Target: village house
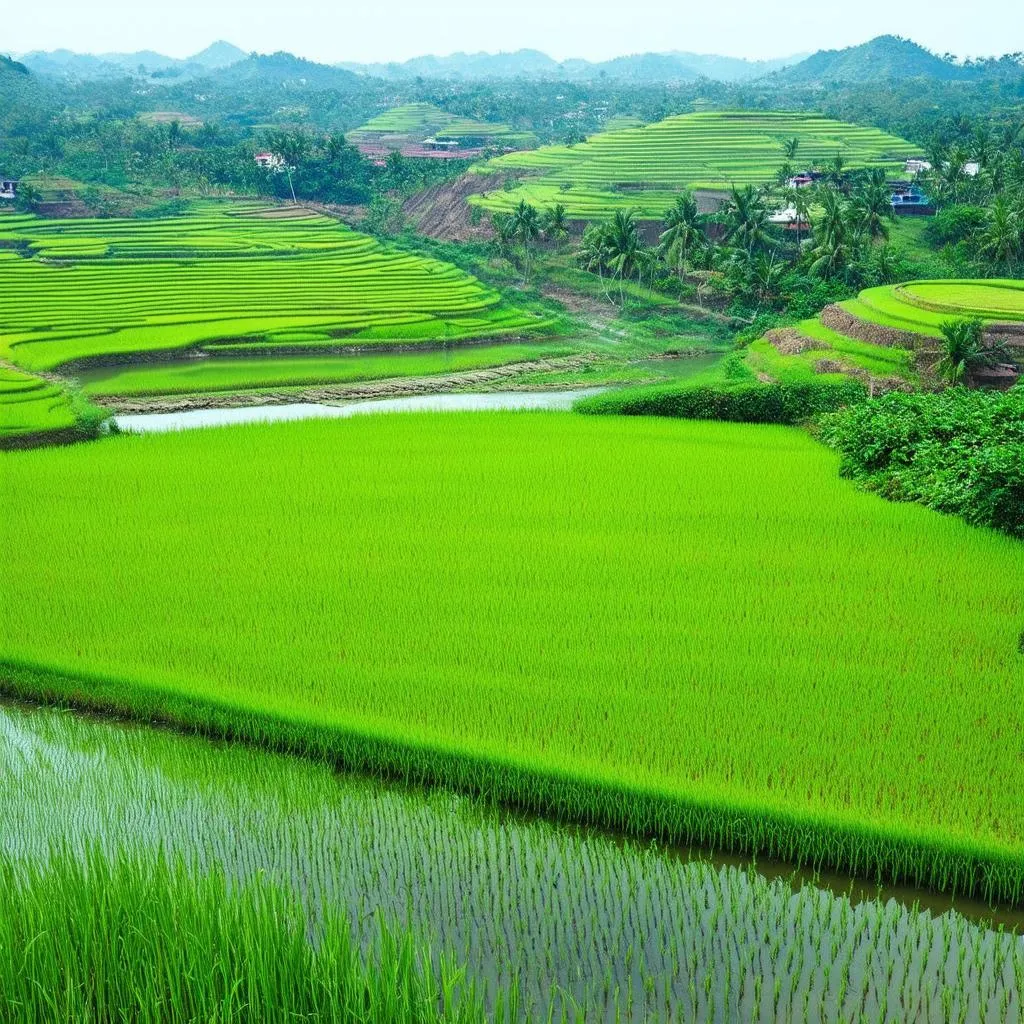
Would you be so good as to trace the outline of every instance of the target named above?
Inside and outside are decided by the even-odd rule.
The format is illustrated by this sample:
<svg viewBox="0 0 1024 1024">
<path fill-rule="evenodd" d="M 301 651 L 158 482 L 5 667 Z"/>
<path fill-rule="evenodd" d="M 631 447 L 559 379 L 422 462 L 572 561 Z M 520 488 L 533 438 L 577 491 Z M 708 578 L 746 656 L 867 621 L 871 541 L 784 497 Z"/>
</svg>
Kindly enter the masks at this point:
<svg viewBox="0 0 1024 1024">
<path fill-rule="evenodd" d="M 0 178 L 0 200 L 12 200 L 16 198 L 17 187 L 18 183 L 15 179 Z"/>
<path fill-rule="evenodd" d="M 438 139 L 433 137 L 424 139 L 422 144 L 425 149 L 436 151 L 453 151 L 459 148 L 459 142 L 453 139 L 449 140 Z"/>
<path fill-rule="evenodd" d="M 278 172 L 284 169 L 284 160 L 280 155 L 269 152 L 261 152 L 255 154 L 254 161 L 261 168 Z"/>
<path fill-rule="evenodd" d="M 814 176 L 809 172 L 803 172 L 789 178 L 787 182 L 788 187 L 795 188 L 808 187 L 814 183 Z"/>
</svg>

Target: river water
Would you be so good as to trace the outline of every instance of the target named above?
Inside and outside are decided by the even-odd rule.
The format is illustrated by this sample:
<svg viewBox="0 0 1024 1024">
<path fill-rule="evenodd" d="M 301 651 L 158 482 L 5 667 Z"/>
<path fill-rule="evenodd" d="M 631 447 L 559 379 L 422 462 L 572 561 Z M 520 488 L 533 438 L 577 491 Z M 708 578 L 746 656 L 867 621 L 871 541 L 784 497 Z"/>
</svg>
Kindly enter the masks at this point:
<svg viewBox="0 0 1024 1024">
<path fill-rule="evenodd" d="M 334 404 L 300 403 L 217 409 L 200 409 L 166 413 L 130 414 L 114 416 L 114 421 L 120 430 L 133 433 L 150 433 L 257 422 L 275 422 L 322 418 L 345 418 L 362 414 L 429 411 L 545 410 L 569 410 L 577 399 L 596 393 L 600 388 L 548 392 L 505 392 L 440 394 Z"/>
</svg>

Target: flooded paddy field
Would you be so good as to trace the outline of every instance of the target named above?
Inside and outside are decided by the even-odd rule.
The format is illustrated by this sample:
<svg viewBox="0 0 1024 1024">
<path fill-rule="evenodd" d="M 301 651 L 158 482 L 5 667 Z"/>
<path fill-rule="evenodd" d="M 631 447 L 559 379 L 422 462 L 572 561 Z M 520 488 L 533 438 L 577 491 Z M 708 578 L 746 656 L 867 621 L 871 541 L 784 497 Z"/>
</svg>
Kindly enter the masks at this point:
<svg viewBox="0 0 1024 1024">
<path fill-rule="evenodd" d="M 179 859 L 198 875 L 216 871 L 240 887 L 266 877 L 281 884 L 303 908 L 313 933 L 325 908 L 346 910 L 359 943 L 369 944 L 381 923 L 409 928 L 440 956 L 453 955 L 488 1002 L 517 989 L 521 1016 L 595 1020 L 820 1021 L 1019 1021 L 1024 989 L 1024 916 L 922 894 L 880 891 L 836 877 L 821 885 L 778 866 L 756 866 L 642 846 L 608 836 L 510 816 L 443 790 L 423 792 L 338 774 L 316 763 L 56 710 L 0 704 L 0 859 L 9 864 L 37 867 L 66 852 L 110 860 Z"/>
</svg>

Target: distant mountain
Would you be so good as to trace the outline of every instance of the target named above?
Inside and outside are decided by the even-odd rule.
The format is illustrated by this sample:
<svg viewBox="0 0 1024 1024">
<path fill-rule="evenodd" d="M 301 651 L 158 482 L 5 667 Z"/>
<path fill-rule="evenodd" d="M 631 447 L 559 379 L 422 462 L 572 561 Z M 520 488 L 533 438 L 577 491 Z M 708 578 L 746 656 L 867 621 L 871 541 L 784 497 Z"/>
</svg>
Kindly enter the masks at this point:
<svg viewBox="0 0 1024 1024">
<path fill-rule="evenodd" d="M 910 40 L 886 34 L 860 45 L 838 50 L 820 51 L 777 75 L 778 79 L 787 84 L 841 83 L 852 84 L 883 80 L 902 80 L 920 78 L 939 80 L 952 80 L 972 77 L 974 73 L 971 69 L 936 55 Z"/>
<path fill-rule="evenodd" d="M 24 79 L 30 75 L 30 71 L 25 65 L 6 56 L 0 55 L 0 77 L 12 77 Z"/>
<path fill-rule="evenodd" d="M 65 49 L 59 49 L 51 52 L 33 51 L 20 56 L 20 62 L 36 74 L 61 77 L 89 78 L 124 74 L 123 68 L 108 63 L 93 54 L 81 54 Z"/>
<path fill-rule="evenodd" d="M 342 68 L 308 61 L 283 51 L 268 55 L 253 54 L 213 73 L 217 82 L 228 86 L 248 83 L 281 85 L 287 87 L 330 89 L 347 91 L 359 86 L 359 77 L 351 72 Z"/>
<path fill-rule="evenodd" d="M 49 51 L 36 51 L 23 55 L 21 59 L 28 68 L 37 74 L 60 78 L 89 79 L 122 76 L 126 74 L 161 77 L 194 77 L 229 66 L 248 57 L 245 52 L 227 42 L 218 41 L 192 57 L 181 60 L 150 50 L 127 53 L 84 54 L 64 49 Z"/>
<path fill-rule="evenodd" d="M 573 59 L 558 62 L 540 51 L 525 49 L 509 53 L 457 53 L 443 57 L 432 55 L 414 58 L 401 63 L 373 64 L 344 63 L 339 66 L 359 74 L 388 79 L 406 79 L 414 77 L 457 79 L 559 78 L 583 81 L 603 76 L 636 83 L 653 83 L 694 80 L 703 76 L 729 82 L 755 78 L 799 61 L 801 57 L 769 61 L 748 61 L 737 58 L 679 52 L 635 54 L 601 62 Z"/>
<path fill-rule="evenodd" d="M 187 63 L 200 65 L 209 69 L 218 69 L 226 67 L 246 59 L 249 55 L 237 46 L 223 40 L 218 40 L 198 53 L 188 58 Z"/>
</svg>

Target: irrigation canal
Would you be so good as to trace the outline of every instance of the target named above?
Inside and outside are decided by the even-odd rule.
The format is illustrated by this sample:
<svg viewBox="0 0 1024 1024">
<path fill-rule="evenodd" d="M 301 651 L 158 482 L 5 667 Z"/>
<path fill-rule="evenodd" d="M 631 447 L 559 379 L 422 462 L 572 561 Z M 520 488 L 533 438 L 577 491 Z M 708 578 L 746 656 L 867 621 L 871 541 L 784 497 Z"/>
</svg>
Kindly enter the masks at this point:
<svg viewBox="0 0 1024 1024">
<path fill-rule="evenodd" d="M 814 1020 L 1016 1021 L 1024 1019 L 1024 914 L 993 914 L 981 906 L 902 892 L 866 891 L 848 879 L 818 884 L 791 871 L 638 846 L 609 836 L 508 816 L 452 792 L 412 790 L 339 774 L 313 762 L 67 711 L 0 703 L 0 856 L 17 863 L 45 861 L 50 851 L 65 845 L 83 856 L 98 846 L 108 858 L 180 855 L 197 871 L 216 861 L 234 883 L 265 872 L 290 888 L 315 925 L 319 906 L 344 905 L 364 942 L 382 920 L 409 926 L 438 954 L 451 951 L 486 992 L 518 985 L 525 1009 L 585 1007 L 586 1020 Z"/>
</svg>

